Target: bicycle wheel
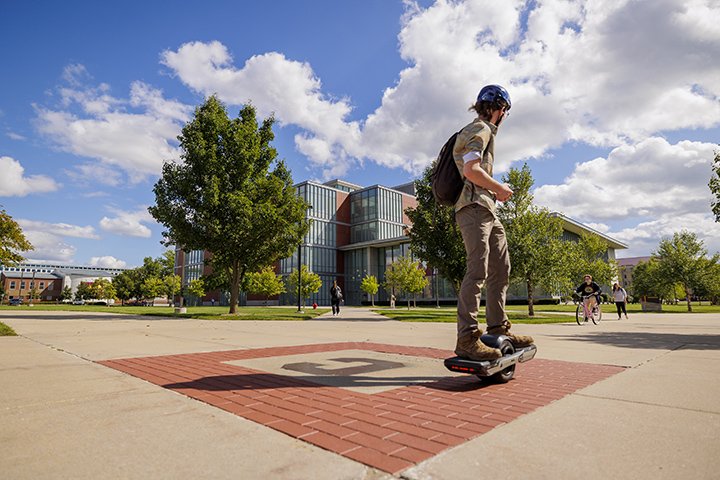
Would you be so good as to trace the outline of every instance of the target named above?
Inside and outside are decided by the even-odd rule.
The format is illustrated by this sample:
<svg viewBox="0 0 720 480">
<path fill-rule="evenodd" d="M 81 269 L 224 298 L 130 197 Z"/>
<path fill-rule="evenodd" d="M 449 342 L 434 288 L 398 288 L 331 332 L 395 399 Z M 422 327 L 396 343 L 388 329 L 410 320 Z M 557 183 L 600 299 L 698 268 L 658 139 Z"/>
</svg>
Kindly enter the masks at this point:
<svg viewBox="0 0 720 480">
<path fill-rule="evenodd" d="M 592 313 L 592 320 L 595 325 L 599 324 L 602 318 L 602 310 L 600 304 L 598 304 L 596 308 L 598 309 Z"/>
<path fill-rule="evenodd" d="M 584 314 L 582 306 L 582 304 L 578 304 L 576 308 L 576 320 L 577 324 L 582 326 L 584 322 Z"/>
</svg>

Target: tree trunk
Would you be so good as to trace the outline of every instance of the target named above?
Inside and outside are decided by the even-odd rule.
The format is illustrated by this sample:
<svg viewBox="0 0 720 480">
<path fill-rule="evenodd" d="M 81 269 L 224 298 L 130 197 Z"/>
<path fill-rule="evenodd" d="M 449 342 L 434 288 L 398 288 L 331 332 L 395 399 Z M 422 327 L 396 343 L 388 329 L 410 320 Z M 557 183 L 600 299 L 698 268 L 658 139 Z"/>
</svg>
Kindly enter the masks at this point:
<svg viewBox="0 0 720 480">
<path fill-rule="evenodd" d="M 231 275 L 230 304 L 229 314 L 237 314 L 237 305 L 239 297 L 240 274 L 240 270 L 238 266 L 234 265 L 232 269 Z"/>
<path fill-rule="evenodd" d="M 533 286 L 532 281 L 531 279 L 527 279 L 528 301 L 528 314 L 531 318 L 532 317 L 534 316 L 533 291 Z"/>
<path fill-rule="evenodd" d="M 686 287 L 685 286 L 686 297 L 688 312 L 692 312 L 691 299 L 691 295 L 690 290 Z"/>
<path fill-rule="evenodd" d="M 371 294 L 371 303 L 372 307 L 375 307 L 374 302 L 374 294 Z"/>
</svg>

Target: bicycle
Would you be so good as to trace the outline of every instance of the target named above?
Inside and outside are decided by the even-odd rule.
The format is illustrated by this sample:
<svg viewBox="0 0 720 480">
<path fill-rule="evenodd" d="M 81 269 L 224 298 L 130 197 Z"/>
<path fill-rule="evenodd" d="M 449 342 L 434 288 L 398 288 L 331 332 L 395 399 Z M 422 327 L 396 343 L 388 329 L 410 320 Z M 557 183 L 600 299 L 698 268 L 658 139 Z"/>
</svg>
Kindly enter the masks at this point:
<svg viewBox="0 0 720 480">
<path fill-rule="evenodd" d="M 585 323 L 590 319 L 592 320 L 593 324 L 598 325 L 602 318 L 602 311 L 600 303 L 596 303 L 594 307 L 589 311 L 587 307 L 585 301 L 588 297 L 595 296 L 593 295 L 582 295 L 581 300 L 577 303 L 576 314 L 576 320 L 577 324 L 582 326 Z M 580 314 L 582 308 L 583 315 Z"/>
</svg>

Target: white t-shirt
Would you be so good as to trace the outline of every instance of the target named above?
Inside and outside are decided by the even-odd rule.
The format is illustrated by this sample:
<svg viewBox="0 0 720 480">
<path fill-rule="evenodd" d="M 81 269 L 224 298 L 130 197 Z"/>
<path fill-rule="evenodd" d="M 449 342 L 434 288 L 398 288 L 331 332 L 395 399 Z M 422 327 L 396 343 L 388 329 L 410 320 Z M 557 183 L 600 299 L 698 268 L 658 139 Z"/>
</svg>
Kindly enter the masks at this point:
<svg viewBox="0 0 720 480">
<path fill-rule="evenodd" d="M 614 301 L 617 302 L 624 302 L 626 299 L 627 295 L 625 290 L 621 287 L 613 292 Z"/>
</svg>

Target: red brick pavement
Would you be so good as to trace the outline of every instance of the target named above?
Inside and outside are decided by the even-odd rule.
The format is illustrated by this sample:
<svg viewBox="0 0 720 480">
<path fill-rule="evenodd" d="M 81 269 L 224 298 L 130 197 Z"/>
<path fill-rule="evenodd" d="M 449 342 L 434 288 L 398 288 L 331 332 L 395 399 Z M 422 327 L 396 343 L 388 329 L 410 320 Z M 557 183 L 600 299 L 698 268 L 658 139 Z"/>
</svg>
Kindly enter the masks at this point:
<svg viewBox="0 0 720 480">
<path fill-rule="evenodd" d="M 348 350 L 362 350 L 441 359 L 451 356 L 451 352 L 437 349 L 372 343 L 348 342 L 124 359 L 103 361 L 99 363 L 183 394 L 378 469 L 395 474 L 450 447 L 458 445 L 574 392 L 622 371 L 620 367 L 538 359 L 519 365 L 512 381 L 506 384 L 483 384 L 474 376 L 448 376 L 429 383 L 401 387 L 380 393 L 366 394 L 323 385 L 290 376 L 284 376 L 222 363 L 234 360 Z"/>
</svg>

